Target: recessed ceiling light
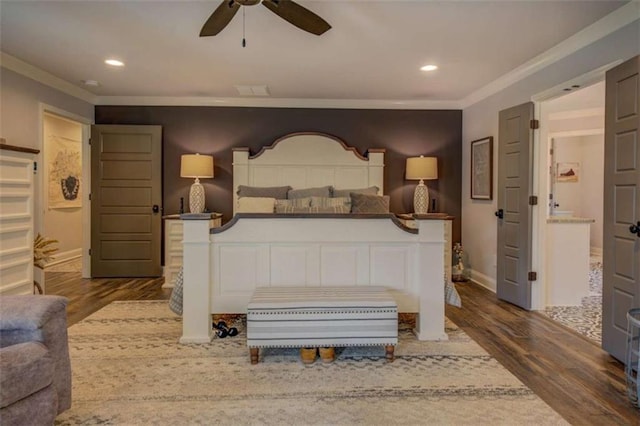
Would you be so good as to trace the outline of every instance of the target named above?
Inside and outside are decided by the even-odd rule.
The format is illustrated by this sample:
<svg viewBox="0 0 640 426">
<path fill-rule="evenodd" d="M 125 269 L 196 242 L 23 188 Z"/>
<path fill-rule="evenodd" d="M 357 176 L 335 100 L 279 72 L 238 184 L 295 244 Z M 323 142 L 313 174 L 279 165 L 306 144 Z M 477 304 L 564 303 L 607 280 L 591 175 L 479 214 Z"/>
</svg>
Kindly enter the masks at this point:
<svg viewBox="0 0 640 426">
<path fill-rule="evenodd" d="M 423 71 L 433 71 L 439 68 L 435 65 L 426 65 L 420 68 Z"/>
<path fill-rule="evenodd" d="M 124 64 L 123 62 L 116 59 L 107 59 L 106 61 L 105 59 L 105 63 L 112 66 L 120 67 L 124 66 Z"/>
<path fill-rule="evenodd" d="M 100 85 L 98 81 L 94 80 L 82 80 L 83 84 L 87 86 L 97 87 Z"/>
</svg>

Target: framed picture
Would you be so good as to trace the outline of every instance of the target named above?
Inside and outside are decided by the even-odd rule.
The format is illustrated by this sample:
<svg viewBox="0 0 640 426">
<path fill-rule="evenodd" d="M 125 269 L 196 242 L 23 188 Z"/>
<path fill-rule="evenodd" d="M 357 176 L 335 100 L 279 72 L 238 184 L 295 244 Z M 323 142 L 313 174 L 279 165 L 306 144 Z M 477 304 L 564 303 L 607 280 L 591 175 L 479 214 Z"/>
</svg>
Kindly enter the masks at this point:
<svg viewBox="0 0 640 426">
<path fill-rule="evenodd" d="M 487 200 L 492 200 L 493 168 L 493 138 L 492 136 L 477 140 L 471 142 L 471 189 L 470 193 L 472 199 Z"/>
<path fill-rule="evenodd" d="M 556 182 L 579 182 L 579 162 L 557 162 Z"/>
<path fill-rule="evenodd" d="M 82 206 L 82 189 L 81 180 L 82 171 L 81 156 L 81 141 L 59 136 L 50 135 L 48 141 L 46 153 L 47 153 L 46 173 L 48 177 L 47 187 L 48 195 L 48 209 L 78 208 Z"/>
</svg>

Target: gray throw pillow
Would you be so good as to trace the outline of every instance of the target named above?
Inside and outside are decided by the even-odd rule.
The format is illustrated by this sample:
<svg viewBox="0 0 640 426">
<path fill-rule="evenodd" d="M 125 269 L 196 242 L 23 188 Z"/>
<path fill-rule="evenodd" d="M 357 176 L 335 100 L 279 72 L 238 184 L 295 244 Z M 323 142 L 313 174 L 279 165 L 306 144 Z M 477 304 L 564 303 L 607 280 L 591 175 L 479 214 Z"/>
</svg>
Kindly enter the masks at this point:
<svg viewBox="0 0 640 426">
<path fill-rule="evenodd" d="M 238 187 L 237 195 L 240 197 L 259 197 L 281 199 L 286 199 L 288 191 L 292 188 L 290 186 L 268 187 L 260 187 L 240 185 Z"/>
<path fill-rule="evenodd" d="M 288 191 L 287 199 L 290 199 L 312 197 L 330 197 L 332 186 L 325 186 L 323 187 L 310 188 L 298 189 L 292 189 Z"/>
<path fill-rule="evenodd" d="M 351 193 L 367 194 L 376 195 L 378 194 L 379 188 L 376 186 L 372 186 L 367 188 L 353 189 L 337 189 L 333 188 L 332 197 L 349 197 Z"/>
<path fill-rule="evenodd" d="M 370 214 L 389 213 L 389 206 L 390 196 L 380 196 L 367 194 L 351 193 L 352 207 L 351 212 L 355 214 L 359 213 L 362 214 Z"/>
</svg>

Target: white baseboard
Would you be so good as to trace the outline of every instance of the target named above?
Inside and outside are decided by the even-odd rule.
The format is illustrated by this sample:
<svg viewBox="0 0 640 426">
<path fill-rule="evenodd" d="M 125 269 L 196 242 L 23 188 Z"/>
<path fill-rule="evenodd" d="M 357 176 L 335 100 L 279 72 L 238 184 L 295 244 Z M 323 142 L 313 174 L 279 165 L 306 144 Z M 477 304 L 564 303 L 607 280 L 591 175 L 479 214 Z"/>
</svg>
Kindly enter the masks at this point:
<svg viewBox="0 0 640 426">
<path fill-rule="evenodd" d="M 600 258 L 603 254 L 603 249 L 600 247 L 590 247 L 590 255 L 593 256 L 600 256 Z"/>
<path fill-rule="evenodd" d="M 79 249 L 75 249 L 63 252 L 58 252 L 54 254 L 54 259 L 46 265 L 48 267 L 57 265 L 72 261 L 82 256 L 82 248 L 77 248 Z"/>
<path fill-rule="evenodd" d="M 484 287 L 494 293 L 496 292 L 496 280 L 475 270 L 471 270 L 471 281 L 472 281 L 481 286 Z"/>
</svg>

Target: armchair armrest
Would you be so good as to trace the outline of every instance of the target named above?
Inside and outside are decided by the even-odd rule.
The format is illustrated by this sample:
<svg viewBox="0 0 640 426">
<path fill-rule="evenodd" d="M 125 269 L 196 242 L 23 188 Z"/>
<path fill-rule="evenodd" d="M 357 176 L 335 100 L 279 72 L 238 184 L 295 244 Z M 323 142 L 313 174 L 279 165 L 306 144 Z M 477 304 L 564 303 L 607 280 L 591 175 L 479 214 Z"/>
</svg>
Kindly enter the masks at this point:
<svg viewBox="0 0 640 426">
<path fill-rule="evenodd" d="M 36 341 L 44 344 L 49 351 L 54 365 L 54 372 L 53 383 L 58 394 L 58 414 L 71 406 L 71 372 L 68 343 L 66 310 L 68 299 L 58 296 L 32 295 L 22 295 L 20 296 L 0 296 L 0 348 L 20 343 Z"/>
</svg>

